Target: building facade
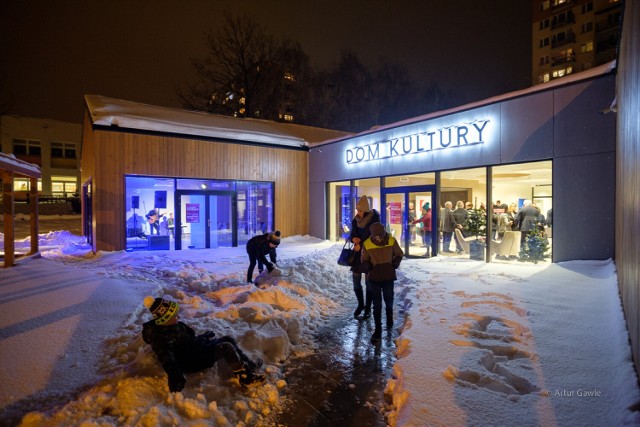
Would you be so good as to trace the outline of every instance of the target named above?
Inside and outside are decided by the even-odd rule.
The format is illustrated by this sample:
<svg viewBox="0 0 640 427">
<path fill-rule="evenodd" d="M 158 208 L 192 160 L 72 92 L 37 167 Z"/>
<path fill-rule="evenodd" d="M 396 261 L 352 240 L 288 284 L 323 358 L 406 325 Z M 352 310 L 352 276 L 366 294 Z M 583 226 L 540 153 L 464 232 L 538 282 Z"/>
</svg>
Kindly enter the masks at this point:
<svg viewBox="0 0 640 427">
<path fill-rule="evenodd" d="M 85 98 L 87 106 L 83 128 L 82 169 L 83 229 L 95 250 L 181 250 L 236 246 L 243 245 L 251 236 L 279 229 L 283 236 L 308 234 L 308 147 L 311 143 L 346 134 L 341 132 L 253 119 L 240 119 L 203 113 L 157 107 L 88 94 Z"/>
<path fill-rule="evenodd" d="M 532 0 L 532 83 L 537 84 L 560 78 L 601 65 L 616 59 L 621 29 L 622 2 L 618 0 Z"/>
<path fill-rule="evenodd" d="M 547 232 L 552 251 L 548 254 L 553 261 L 580 259 L 606 259 L 614 257 L 615 115 L 601 113 L 615 98 L 615 78 L 612 62 L 575 76 L 450 110 L 380 127 L 374 130 L 312 146 L 309 155 L 309 193 L 326 195 L 310 199 L 310 235 L 337 240 L 345 238 L 355 212 L 356 200 L 366 195 L 372 207 L 380 212 L 384 225 L 399 239 L 407 255 L 421 256 L 428 252 L 416 239 L 410 221 L 412 207 L 420 215 L 421 208 L 428 202 L 432 215 L 430 253 L 460 249 L 453 235 L 450 246 L 443 247 L 441 213 L 447 202 L 471 204 L 493 214 L 501 204 L 514 204 L 519 208 L 531 201 L 543 215 L 553 217 Z M 493 247 L 500 239 L 497 228 L 487 221 L 485 260 L 492 260 Z"/>
<path fill-rule="evenodd" d="M 66 198 L 71 197 L 79 190 L 80 170 L 79 156 L 82 134 L 82 126 L 78 124 L 46 119 L 4 115 L 0 119 L 0 140 L 3 153 L 15 155 L 17 159 L 40 166 L 42 176 L 38 181 L 38 186 L 37 190 L 41 198 Z M 13 187 L 16 200 L 25 201 L 31 185 L 29 179 L 25 177 L 15 177 L 13 181 Z"/>
</svg>

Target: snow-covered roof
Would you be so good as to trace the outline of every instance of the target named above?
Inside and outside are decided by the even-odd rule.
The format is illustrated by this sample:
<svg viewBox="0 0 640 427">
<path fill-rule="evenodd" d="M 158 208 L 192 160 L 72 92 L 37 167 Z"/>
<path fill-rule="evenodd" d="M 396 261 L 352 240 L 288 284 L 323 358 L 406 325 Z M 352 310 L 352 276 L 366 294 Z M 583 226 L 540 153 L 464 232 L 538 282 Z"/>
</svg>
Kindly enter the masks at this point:
<svg viewBox="0 0 640 427">
<path fill-rule="evenodd" d="M 41 171 L 39 166 L 16 158 L 14 154 L 10 154 L 0 153 L 0 169 L 5 170 L 23 175 L 30 177 L 37 178 L 41 178 Z"/>
<path fill-rule="evenodd" d="M 97 95 L 85 95 L 86 104 L 93 124 L 101 126 L 112 126 L 124 129 L 128 129 L 216 138 L 282 146 L 303 147 L 329 139 L 340 138 L 351 134 L 346 132 L 256 119 L 236 118 L 206 113 L 169 108 L 116 99 Z"/>
<path fill-rule="evenodd" d="M 325 141 L 320 144 L 314 145 L 323 145 L 338 142 L 342 140 L 377 132 L 427 120 L 496 103 L 534 93 L 548 90 L 557 87 L 566 85 L 600 76 L 605 75 L 615 70 L 616 66 L 616 60 L 604 64 L 591 69 L 530 87 L 525 89 L 511 92 L 460 106 L 427 114 L 380 126 L 375 126 L 368 130 L 356 134 L 348 135 Z"/>
</svg>

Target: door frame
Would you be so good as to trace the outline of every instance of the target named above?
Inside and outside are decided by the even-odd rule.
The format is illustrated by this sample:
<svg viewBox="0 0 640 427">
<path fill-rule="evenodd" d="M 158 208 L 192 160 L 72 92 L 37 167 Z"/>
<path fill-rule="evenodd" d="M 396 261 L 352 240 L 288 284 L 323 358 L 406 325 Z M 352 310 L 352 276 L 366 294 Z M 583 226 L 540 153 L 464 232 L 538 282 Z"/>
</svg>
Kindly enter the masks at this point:
<svg viewBox="0 0 640 427">
<path fill-rule="evenodd" d="M 174 205 L 175 219 L 174 238 L 175 250 L 182 250 L 182 219 L 181 204 L 182 196 L 187 195 L 205 196 L 205 216 L 207 220 L 205 232 L 205 248 L 210 249 L 211 245 L 210 232 L 211 234 L 210 211 L 210 196 L 231 196 L 231 220 L 232 232 L 231 247 L 237 247 L 238 243 L 237 236 L 238 217 L 237 208 L 237 191 L 203 190 L 176 190 L 175 194 Z"/>
<path fill-rule="evenodd" d="M 431 252 L 432 256 L 437 255 L 438 241 L 436 237 L 438 228 L 433 226 L 438 223 L 438 210 L 434 209 L 436 198 L 436 185 L 420 185 L 416 186 L 409 186 L 381 188 L 381 223 L 386 224 L 386 204 L 387 194 L 404 194 L 404 204 L 405 208 L 402 220 L 402 225 L 404 236 L 410 236 L 409 230 L 408 217 L 409 193 L 424 192 L 429 192 L 431 196 L 430 204 L 432 208 L 431 216 L 432 214 L 432 241 Z M 402 248 L 406 256 L 410 258 L 419 258 L 421 256 L 409 255 L 409 250 L 411 239 L 405 239 L 404 249 Z M 416 208 L 417 215 L 417 207 Z"/>
</svg>

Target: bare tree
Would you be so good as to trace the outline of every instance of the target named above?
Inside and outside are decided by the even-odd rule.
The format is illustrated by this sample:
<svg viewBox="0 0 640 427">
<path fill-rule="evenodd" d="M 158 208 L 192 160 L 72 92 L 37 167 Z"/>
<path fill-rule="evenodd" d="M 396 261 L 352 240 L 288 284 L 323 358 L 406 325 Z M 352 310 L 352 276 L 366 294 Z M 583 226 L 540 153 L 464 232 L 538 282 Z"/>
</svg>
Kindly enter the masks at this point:
<svg viewBox="0 0 640 427">
<path fill-rule="evenodd" d="M 246 15 L 234 16 L 227 12 L 224 16 L 224 25 L 216 31 L 210 30 L 206 35 L 205 39 L 208 55 L 203 59 L 191 59 L 199 78 L 198 82 L 190 85 L 186 91 L 177 91 L 185 108 L 240 117 L 259 117 L 272 120 L 283 119 L 283 113 L 293 109 L 294 86 L 292 82 L 306 78 L 309 69 L 308 58 L 299 45 L 289 40 L 277 40 L 254 20 Z"/>
</svg>

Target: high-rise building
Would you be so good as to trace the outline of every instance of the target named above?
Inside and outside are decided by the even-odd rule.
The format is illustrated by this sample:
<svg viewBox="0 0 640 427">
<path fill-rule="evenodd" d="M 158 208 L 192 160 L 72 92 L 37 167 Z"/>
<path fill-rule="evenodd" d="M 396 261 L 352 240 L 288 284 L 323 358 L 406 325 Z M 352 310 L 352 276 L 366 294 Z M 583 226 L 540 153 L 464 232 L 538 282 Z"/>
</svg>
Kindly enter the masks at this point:
<svg viewBox="0 0 640 427">
<path fill-rule="evenodd" d="M 532 0 L 532 84 L 543 83 L 594 67 L 616 59 L 617 49 L 621 26 L 621 0 Z"/>
</svg>

